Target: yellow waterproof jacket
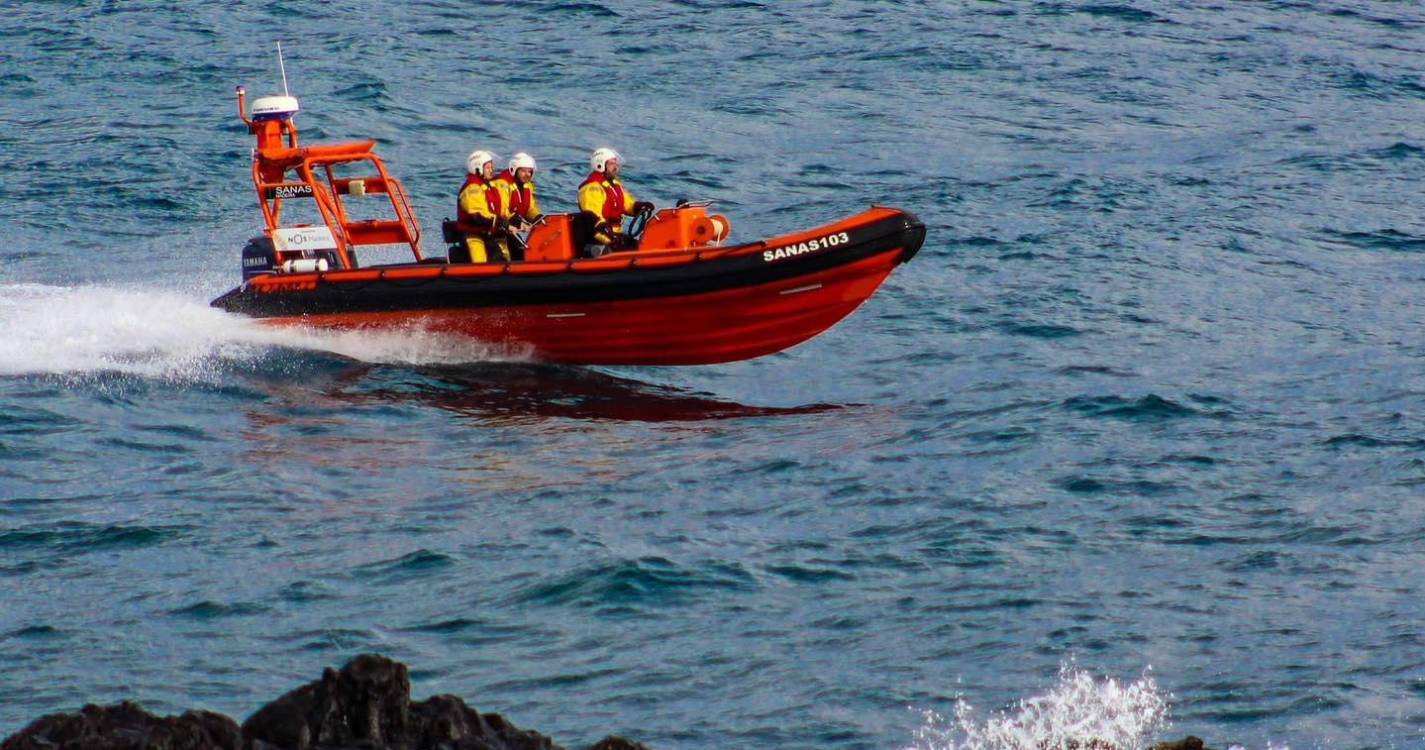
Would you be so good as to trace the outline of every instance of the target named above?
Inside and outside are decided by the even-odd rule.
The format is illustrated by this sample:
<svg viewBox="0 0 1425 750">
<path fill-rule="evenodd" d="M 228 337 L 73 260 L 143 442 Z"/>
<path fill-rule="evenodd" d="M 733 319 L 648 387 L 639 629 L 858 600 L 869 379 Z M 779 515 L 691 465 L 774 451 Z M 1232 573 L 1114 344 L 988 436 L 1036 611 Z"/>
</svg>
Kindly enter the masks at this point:
<svg viewBox="0 0 1425 750">
<path fill-rule="evenodd" d="M 457 203 L 457 218 L 461 228 L 467 231 L 475 230 L 492 231 L 497 219 L 506 217 L 504 195 L 493 182 L 487 182 L 475 175 L 469 175 L 460 192 Z"/>
<path fill-rule="evenodd" d="M 595 240 L 608 245 L 614 236 L 622 231 L 621 220 L 626 213 L 632 212 L 635 201 L 632 195 L 624 189 L 621 182 L 616 178 L 610 179 L 601 172 L 592 172 L 580 186 L 578 194 L 578 203 L 580 211 L 592 214 L 596 219 Z"/>
</svg>

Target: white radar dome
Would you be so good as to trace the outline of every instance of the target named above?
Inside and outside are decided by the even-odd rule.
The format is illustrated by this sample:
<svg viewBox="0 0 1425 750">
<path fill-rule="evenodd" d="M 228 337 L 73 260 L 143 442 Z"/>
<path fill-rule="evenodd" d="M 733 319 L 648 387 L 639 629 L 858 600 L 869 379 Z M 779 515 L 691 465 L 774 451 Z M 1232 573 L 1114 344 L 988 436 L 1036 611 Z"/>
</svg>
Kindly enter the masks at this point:
<svg viewBox="0 0 1425 750">
<path fill-rule="evenodd" d="M 291 96 L 266 96 L 254 100 L 251 107 L 251 116 L 254 121 L 283 120 L 290 119 L 299 109 L 298 100 Z"/>
</svg>

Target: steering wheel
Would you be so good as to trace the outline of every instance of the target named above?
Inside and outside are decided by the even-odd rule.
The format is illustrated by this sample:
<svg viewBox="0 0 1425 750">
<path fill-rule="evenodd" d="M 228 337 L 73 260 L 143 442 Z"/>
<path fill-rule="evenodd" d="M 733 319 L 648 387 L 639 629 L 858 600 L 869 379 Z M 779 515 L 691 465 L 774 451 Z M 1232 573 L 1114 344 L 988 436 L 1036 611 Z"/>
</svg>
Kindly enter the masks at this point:
<svg viewBox="0 0 1425 750">
<path fill-rule="evenodd" d="M 649 221 L 654 212 L 654 208 L 648 207 L 634 215 L 624 233 L 628 237 L 636 242 L 640 240 L 647 227 Z"/>
</svg>

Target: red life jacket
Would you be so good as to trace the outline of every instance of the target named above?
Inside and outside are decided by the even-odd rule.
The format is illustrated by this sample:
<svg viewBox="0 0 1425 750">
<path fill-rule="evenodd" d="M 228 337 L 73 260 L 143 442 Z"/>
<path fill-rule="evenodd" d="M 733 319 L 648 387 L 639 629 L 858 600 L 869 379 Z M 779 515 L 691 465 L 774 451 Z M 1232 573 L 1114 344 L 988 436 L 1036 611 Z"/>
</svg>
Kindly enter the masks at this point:
<svg viewBox="0 0 1425 750">
<path fill-rule="evenodd" d="M 515 189 L 511 194 L 511 210 L 512 214 L 517 215 L 523 218 L 527 218 L 532 206 L 532 184 L 515 181 L 513 184 Z"/>
<path fill-rule="evenodd" d="M 500 216 L 502 203 L 500 191 L 493 185 L 493 181 L 487 181 L 478 175 L 469 174 L 457 195 L 457 222 L 463 229 L 488 231 L 494 228 L 491 220 L 485 217 L 470 214 L 463 209 L 459 197 L 470 185 L 482 185 L 488 207 L 494 216 Z"/>
<path fill-rule="evenodd" d="M 612 226 L 619 226 L 624 215 L 625 198 L 621 183 L 615 178 L 611 181 L 601 172 L 592 172 L 580 186 L 580 189 L 591 183 L 599 183 L 605 191 L 605 199 L 602 218 Z"/>
<path fill-rule="evenodd" d="M 519 182 L 512 170 L 506 169 L 496 176 L 495 180 L 503 180 L 511 185 L 512 189 L 509 196 L 509 211 L 511 215 L 526 218 L 532 204 L 532 183 L 523 183 Z"/>
</svg>

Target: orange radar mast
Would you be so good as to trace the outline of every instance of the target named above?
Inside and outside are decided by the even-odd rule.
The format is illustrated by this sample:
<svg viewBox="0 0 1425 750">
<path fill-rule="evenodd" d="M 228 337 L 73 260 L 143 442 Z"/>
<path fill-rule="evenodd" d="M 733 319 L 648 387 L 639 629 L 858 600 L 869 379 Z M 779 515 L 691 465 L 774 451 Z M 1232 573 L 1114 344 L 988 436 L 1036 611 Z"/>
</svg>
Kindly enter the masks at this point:
<svg viewBox="0 0 1425 750">
<path fill-rule="evenodd" d="M 239 117 L 249 128 L 249 132 L 256 136 L 259 151 L 282 148 L 281 135 L 287 134 L 287 148 L 297 148 L 297 132 L 293 117 L 300 109 L 297 99 L 291 96 L 285 71 L 285 63 L 280 40 L 277 44 L 277 53 L 284 93 L 280 96 L 269 96 L 258 98 L 253 102 L 251 118 L 247 115 L 245 105 L 245 88 L 239 84 L 237 91 Z"/>
</svg>

